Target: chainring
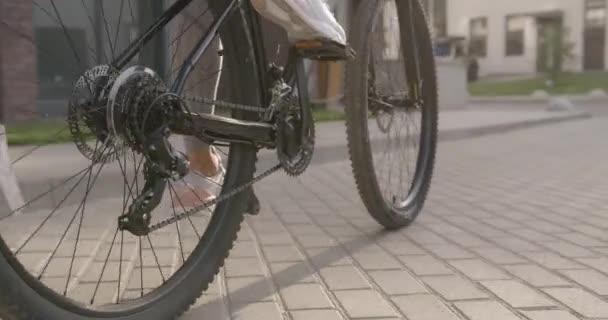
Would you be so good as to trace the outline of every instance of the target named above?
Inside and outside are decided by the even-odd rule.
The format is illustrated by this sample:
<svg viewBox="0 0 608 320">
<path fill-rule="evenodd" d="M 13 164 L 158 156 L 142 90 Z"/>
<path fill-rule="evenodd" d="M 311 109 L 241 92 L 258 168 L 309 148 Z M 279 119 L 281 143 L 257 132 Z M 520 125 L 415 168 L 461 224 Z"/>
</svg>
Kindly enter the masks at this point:
<svg viewBox="0 0 608 320">
<path fill-rule="evenodd" d="M 311 109 L 307 107 L 303 107 L 298 97 L 291 94 L 277 114 L 276 128 L 277 156 L 285 172 L 289 175 L 295 177 L 303 174 L 310 165 L 314 154 L 315 142 L 315 127 Z"/>
</svg>

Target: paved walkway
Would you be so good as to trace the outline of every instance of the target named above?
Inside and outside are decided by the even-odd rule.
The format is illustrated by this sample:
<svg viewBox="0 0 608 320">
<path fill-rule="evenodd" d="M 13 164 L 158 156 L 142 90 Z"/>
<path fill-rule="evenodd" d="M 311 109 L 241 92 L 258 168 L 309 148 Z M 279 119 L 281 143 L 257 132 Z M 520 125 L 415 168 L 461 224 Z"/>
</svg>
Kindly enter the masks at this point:
<svg viewBox="0 0 608 320">
<path fill-rule="evenodd" d="M 608 171 L 605 135 L 608 119 L 599 118 L 464 140 L 442 142 L 439 149 L 437 169 L 427 206 L 419 220 L 410 228 L 395 232 L 385 232 L 367 215 L 354 188 L 348 161 L 321 163 L 297 180 L 277 174 L 257 186 L 263 209 L 259 217 L 249 217 L 225 267 L 210 289 L 182 319 L 294 320 L 375 319 L 443 320 L 448 319 L 479 320 L 541 320 L 608 319 Z M 95 289 L 95 279 L 103 276 L 97 299 L 110 302 L 116 297 L 116 284 L 125 283 L 120 290 L 123 297 L 139 293 L 139 272 L 135 254 L 125 266 L 120 283 L 116 270 L 101 271 L 102 262 L 109 255 L 114 262 L 119 251 L 110 249 L 114 229 L 100 227 L 92 217 L 86 221 L 82 236 L 88 243 L 77 251 L 79 256 L 69 294 L 82 298 L 90 296 Z M 175 232 L 169 230 L 151 240 L 163 250 L 152 254 L 146 246 L 144 287 L 153 287 L 160 278 L 154 267 L 159 263 L 167 273 L 180 265 Z M 33 271 L 39 269 L 53 239 L 42 239 L 25 252 Z M 50 284 L 59 288 L 65 285 L 52 279 L 64 279 L 69 260 L 65 258 L 48 267 L 45 274 Z M 125 243 L 124 253 L 132 254 L 137 243 Z M 194 235 L 181 233 L 192 249 Z M 70 254 L 69 244 L 58 249 L 61 255 Z"/>
<path fill-rule="evenodd" d="M 471 140 L 441 144 L 438 164 L 429 202 L 422 216 L 411 228 L 395 232 L 384 232 L 367 216 L 353 187 L 348 164 L 344 162 L 318 167 L 297 181 L 278 176 L 259 185 L 264 210 L 261 217 L 250 218 L 236 251 L 229 260 L 213 294 L 205 297 L 184 319 L 197 319 L 207 316 L 212 319 L 328 319 L 380 319 L 441 320 L 445 319 L 498 320 L 532 319 L 530 320 L 608 319 L 608 166 L 603 160 L 608 154 L 604 139 L 606 119 L 567 124 Z"/>
</svg>

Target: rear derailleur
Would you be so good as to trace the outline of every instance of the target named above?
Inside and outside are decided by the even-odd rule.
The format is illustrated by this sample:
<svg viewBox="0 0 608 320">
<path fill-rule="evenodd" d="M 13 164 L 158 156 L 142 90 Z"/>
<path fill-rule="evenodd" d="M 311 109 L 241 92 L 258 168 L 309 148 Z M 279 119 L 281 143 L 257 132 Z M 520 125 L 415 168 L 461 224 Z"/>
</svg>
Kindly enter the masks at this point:
<svg viewBox="0 0 608 320">
<path fill-rule="evenodd" d="M 161 202 L 169 180 L 179 180 L 188 174 L 190 165 L 186 156 L 175 150 L 169 141 L 171 123 L 177 121 L 186 109 L 181 99 L 169 93 L 159 77 L 152 71 L 145 67 L 123 72 L 115 81 L 109 95 L 108 121 L 111 133 L 116 137 L 120 137 L 126 145 L 144 156 L 146 160 L 143 172 L 145 183 L 142 191 L 135 196 L 126 214 L 119 217 L 118 223 L 121 230 L 126 230 L 137 236 L 144 236 L 150 233 L 151 213 Z M 277 155 L 282 168 L 291 176 L 297 176 L 303 173 L 310 164 L 314 150 L 314 123 L 311 110 L 300 98 L 300 93 L 283 81 L 283 69 L 272 65 L 269 70 L 273 85 L 270 90 L 270 105 L 261 116 L 262 120 L 275 128 L 275 142 Z M 253 193 L 250 187 L 251 201 L 248 212 L 252 214 L 259 212 L 259 202 Z M 205 127 L 196 130 L 203 132 Z"/>
</svg>

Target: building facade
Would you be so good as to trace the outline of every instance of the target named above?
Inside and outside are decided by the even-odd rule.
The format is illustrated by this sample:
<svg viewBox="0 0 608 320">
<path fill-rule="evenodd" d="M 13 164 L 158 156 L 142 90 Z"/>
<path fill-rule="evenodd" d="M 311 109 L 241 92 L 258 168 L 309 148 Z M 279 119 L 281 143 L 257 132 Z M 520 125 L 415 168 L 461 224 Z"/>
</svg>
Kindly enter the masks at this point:
<svg viewBox="0 0 608 320">
<path fill-rule="evenodd" d="M 481 75 L 511 74 L 531 74 L 544 71 L 557 59 L 562 60 L 563 71 L 607 70 L 608 51 L 606 47 L 608 36 L 606 32 L 606 12 L 607 0 L 502 0 L 498 1 L 478 0 L 448 0 L 447 9 L 447 34 L 466 38 L 470 54 L 476 57 L 479 63 Z M 570 50 L 553 50 L 560 41 L 563 47 L 570 47 Z M 561 32 L 564 36 L 555 36 Z M 564 52 L 570 52 L 569 58 Z"/>
</svg>

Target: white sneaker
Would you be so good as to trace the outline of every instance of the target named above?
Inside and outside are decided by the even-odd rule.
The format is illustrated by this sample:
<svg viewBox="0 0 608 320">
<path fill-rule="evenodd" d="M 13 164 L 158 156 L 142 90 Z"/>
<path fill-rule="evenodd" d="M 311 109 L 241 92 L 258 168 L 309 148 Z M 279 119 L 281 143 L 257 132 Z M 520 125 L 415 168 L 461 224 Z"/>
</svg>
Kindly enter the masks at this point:
<svg viewBox="0 0 608 320">
<path fill-rule="evenodd" d="M 221 156 L 215 147 L 211 147 L 211 151 L 217 161 L 218 171 L 215 176 L 207 176 L 199 172 L 192 170 L 182 181 L 182 185 L 176 186 L 177 198 L 178 203 L 185 208 L 191 208 L 199 206 L 214 200 L 220 194 L 226 172 L 225 168 L 224 168 Z M 215 209 L 210 208 L 212 212 Z"/>
<path fill-rule="evenodd" d="M 330 40 L 342 45 L 346 45 L 346 35 L 344 30 L 333 15 L 325 1 L 321 0 L 251 0 L 252 4 L 261 15 L 283 27 L 287 31 L 290 42 L 296 42 L 304 40 L 316 40 L 323 39 Z"/>
</svg>

